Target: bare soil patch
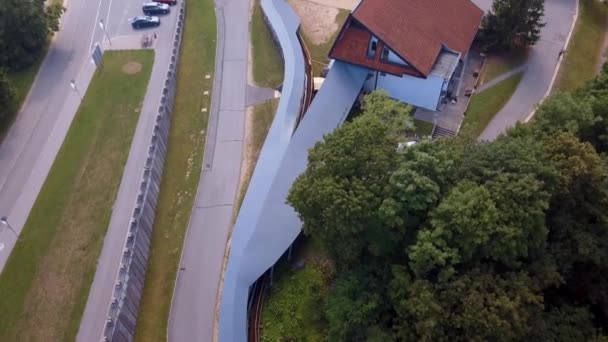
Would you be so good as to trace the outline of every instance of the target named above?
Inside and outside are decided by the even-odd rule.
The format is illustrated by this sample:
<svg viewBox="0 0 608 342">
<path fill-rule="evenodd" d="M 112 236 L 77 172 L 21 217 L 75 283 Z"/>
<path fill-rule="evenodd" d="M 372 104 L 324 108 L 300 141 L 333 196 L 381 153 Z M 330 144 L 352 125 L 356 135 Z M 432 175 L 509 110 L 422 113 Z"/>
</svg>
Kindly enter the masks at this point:
<svg viewBox="0 0 608 342">
<path fill-rule="evenodd" d="M 142 69 L 142 64 L 137 62 L 131 61 L 125 64 L 124 64 L 122 68 L 122 72 L 126 74 L 131 75 L 139 73 Z"/>
<path fill-rule="evenodd" d="M 334 34 L 339 28 L 336 17 L 339 13 L 339 8 L 327 6 L 304 0 L 289 0 L 290 4 L 301 19 L 301 23 L 303 31 L 313 44 L 318 45 L 327 43 Z"/>
</svg>

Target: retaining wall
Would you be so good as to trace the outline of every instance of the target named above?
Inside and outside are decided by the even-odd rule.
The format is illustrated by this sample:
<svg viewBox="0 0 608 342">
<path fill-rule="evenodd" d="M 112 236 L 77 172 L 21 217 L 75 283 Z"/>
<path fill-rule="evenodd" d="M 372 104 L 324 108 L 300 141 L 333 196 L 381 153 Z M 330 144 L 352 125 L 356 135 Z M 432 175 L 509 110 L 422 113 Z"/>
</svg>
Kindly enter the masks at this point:
<svg viewBox="0 0 608 342">
<path fill-rule="evenodd" d="M 132 341 L 134 336 L 140 301 L 142 296 L 157 203 L 164 165 L 171 120 L 170 119 L 174 103 L 177 67 L 179 57 L 185 13 L 185 1 L 181 0 L 177 5 L 178 15 L 171 58 L 165 80 L 161 98 L 156 116 L 156 122 L 148 150 L 148 156 L 142 174 L 139 193 L 124 246 L 123 254 L 115 284 L 103 334 L 102 341 Z"/>
</svg>

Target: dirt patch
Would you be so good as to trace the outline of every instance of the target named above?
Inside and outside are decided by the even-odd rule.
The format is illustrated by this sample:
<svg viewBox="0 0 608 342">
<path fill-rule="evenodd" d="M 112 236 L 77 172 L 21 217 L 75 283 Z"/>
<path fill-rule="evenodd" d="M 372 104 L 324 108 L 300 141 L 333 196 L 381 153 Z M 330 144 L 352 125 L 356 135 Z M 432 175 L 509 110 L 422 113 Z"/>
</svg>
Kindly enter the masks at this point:
<svg viewBox="0 0 608 342">
<path fill-rule="evenodd" d="M 347 10 L 354 10 L 355 7 L 359 4 L 360 0 L 307 0 L 321 5 L 322 5 L 339 8 Z"/>
<path fill-rule="evenodd" d="M 315 3 L 305 0 L 289 0 L 290 4 L 301 19 L 301 25 L 304 32 L 313 44 L 318 45 L 327 43 L 334 34 L 339 28 L 335 18 L 339 13 L 339 9 L 335 7 L 331 7 Z"/>
<path fill-rule="evenodd" d="M 137 62 L 136 62 L 131 61 L 125 64 L 124 64 L 122 68 L 122 72 L 126 74 L 131 75 L 139 73 L 142 69 L 142 64 Z"/>
</svg>

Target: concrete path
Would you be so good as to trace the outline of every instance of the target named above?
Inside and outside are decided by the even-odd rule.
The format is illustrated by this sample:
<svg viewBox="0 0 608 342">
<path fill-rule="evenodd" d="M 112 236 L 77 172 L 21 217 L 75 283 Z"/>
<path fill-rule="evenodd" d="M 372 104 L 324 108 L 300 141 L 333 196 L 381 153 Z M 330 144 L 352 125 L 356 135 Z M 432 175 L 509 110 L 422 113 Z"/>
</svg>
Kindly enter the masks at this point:
<svg viewBox="0 0 608 342">
<path fill-rule="evenodd" d="M 475 90 L 475 93 L 478 94 L 490 88 L 491 88 L 501 82 L 515 75 L 525 71 L 527 67 L 527 64 L 526 64 L 509 71 L 485 83 L 479 87 Z"/>
<path fill-rule="evenodd" d="M 128 21 L 129 16 L 136 12 L 140 4 L 137 0 L 120 1 L 120 5 L 111 0 L 71 0 L 65 3 L 68 9 L 63 16 L 60 30 L 52 41 L 51 46 L 27 98 L 0 148 L 0 216 L 7 216 L 12 227 L 19 233 L 23 226 L 69 128 L 80 101 L 78 95 L 72 91 L 69 85 L 71 79 L 75 80 L 76 85 L 81 93 L 85 92 L 94 72 L 94 67 L 90 62 L 90 51 L 96 42 L 102 42 L 103 34 L 97 23 L 103 18 L 110 36 L 123 35 L 132 31 Z M 2 270 L 17 238 L 10 231 L 5 229 L 0 234 L 0 243 L 4 243 L 4 247 L 0 252 L 0 271 Z"/>
<path fill-rule="evenodd" d="M 518 87 L 511 98 L 497 114 L 482 133 L 479 140 L 490 140 L 494 139 L 510 127 L 514 126 L 516 122 L 525 120 L 546 93 L 552 81 L 555 69 L 558 63 L 558 56 L 560 51 L 564 46 L 572 25 L 576 7 L 576 0 L 545 0 L 545 16 L 544 20 L 548 24 L 542 29 L 541 40 L 531 49 L 530 58 L 527 65 L 527 69 Z"/>
<path fill-rule="evenodd" d="M 240 175 L 245 123 L 245 110 L 247 99 L 247 87 L 249 40 L 249 16 L 250 4 L 249 0 L 216 0 L 216 10 L 218 25 L 218 40 L 212 104 L 202 173 L 185 241 L 169 319 L 168 332 L 169 341 L 208 342 L 213 340 L 214 319 L 220 279 L 226 245 L 233 222 L 234 206 Z"/>
<path fill-rule="evenodd" d="M 275 90 L 270 88 L 266 88 L 249 85 L 247 85 L 246 102 L 246 106 L 249 106 L 259 104 L 275 98 L 277 94 Z"/>
<path fill-rule="evenodd" d="M 162 94 L 163 87 L 171 57 L 171 50 L 173 46 L 173 35 L 175 31 L 177 12 L 177 7 L 173 7 L 174 11 L 163 17 L 161 26 L 154 30 L 133 31 L 128 23 L 121 27 L 127 35 L 112 37 L 112 47 L 105 41 L 105 49 L 139 49 L 141 45 L 141 35 L 156 32 L 158 37 L 153 44 L 155 51 L 155 60 L 139 119 L 134 135 L 127 162 L 125 166 L 102 249 L 76 340 L 80 342 L 97 341 L 101 339 L 105 324 L 105 320 L 112 297 L 112 293 L 122 257 L 124 245 L 130 225 L 131 216 L 135 207 L 137 197 L 139 193 L 142 175 L 148 154 L 148 150 L 154 127 L 156 115 Z M 140 15 L 140 10 L 138 0 L 128 0 L 128 4 L 135 6 L 125 6 L 128 16 Z"/>
</svg>

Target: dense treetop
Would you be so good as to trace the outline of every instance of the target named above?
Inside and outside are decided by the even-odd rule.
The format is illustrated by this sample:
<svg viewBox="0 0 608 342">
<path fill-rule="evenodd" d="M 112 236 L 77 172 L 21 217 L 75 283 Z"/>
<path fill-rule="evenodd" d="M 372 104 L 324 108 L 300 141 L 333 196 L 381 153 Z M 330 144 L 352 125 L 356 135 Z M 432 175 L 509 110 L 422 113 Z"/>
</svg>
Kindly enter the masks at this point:
<svg viewBox="0 0 608 342">
<path fill-rule="evenodd" d="M 534 45 L 540 38 L 541 29 L 546 25 L 543 21 L 544 11 L 544 0 L 494 0 L 491 9 L 482 20 L 480 34 L 480 39 L 487 50 L 494 51 L 507 50 L 514 46 L 524 46 Z"/>
<path fill-rule="evenodd" d="M 17 71 L 28 67 L 38 59 L 47 43 L 50 34 L 59 29 L 59 19 L 64 10 L 61 3 L 49 1 L 46 6 L 44 0 L 0 0 L 0 117 L 6 115 L 12 105 L 12 89 L 5 72 Z"/>
<path fill-rule="evenodd" d="M 333 341 L 511 341 L 515 340 L 540 341 L 608 340 L 605 335 L 608 324 L 608 135 L 608 69 L 575 94 L 557 94 L 540 107 L 532 123 L 517 126 L 491 143 L 463 137 L 422 142 L 410 147 L 402 147 L 403 132 L 409 125 L 408 111 L 381 93 L 373 93 L 364 103 L 364 113 L 327 136 L 310 150 L 308 168 L 293 185 L 287 200 L 301 216 L 305 234 L 321 242 L 336 267 L 332 288 L 324 302 L 328 340 Z"/>
</svg>

